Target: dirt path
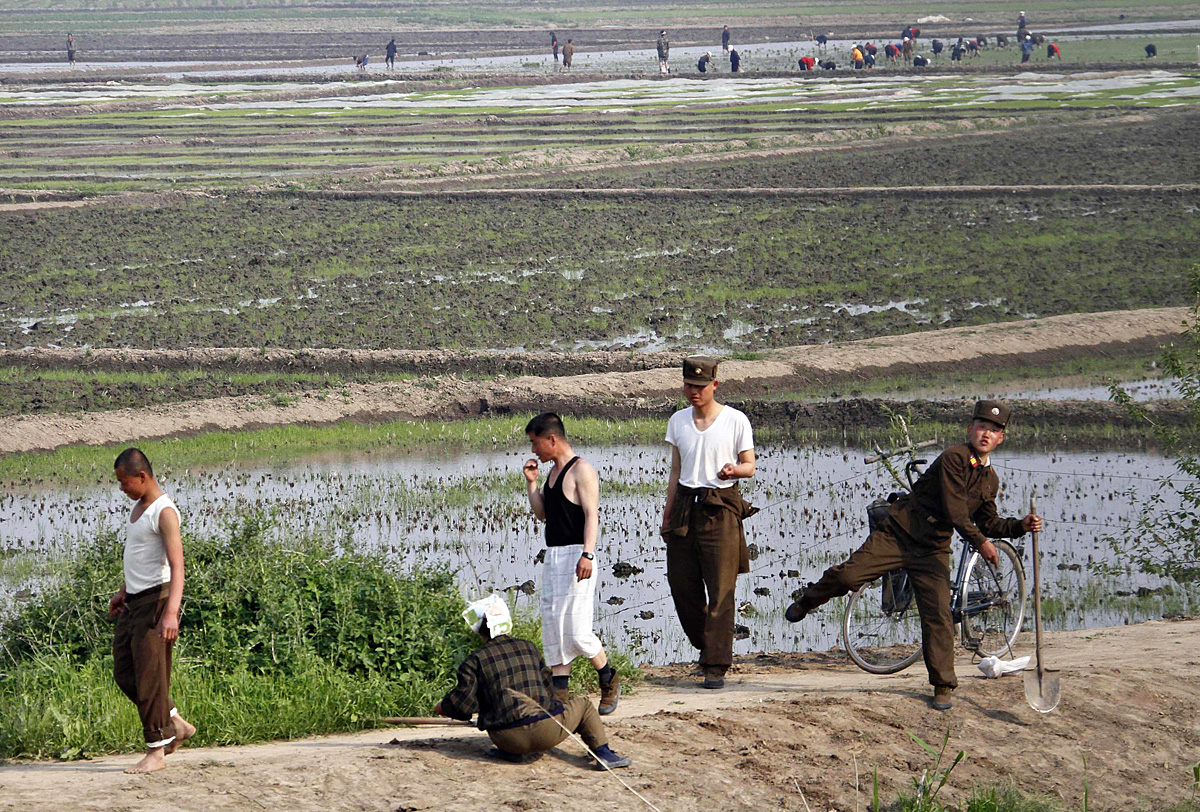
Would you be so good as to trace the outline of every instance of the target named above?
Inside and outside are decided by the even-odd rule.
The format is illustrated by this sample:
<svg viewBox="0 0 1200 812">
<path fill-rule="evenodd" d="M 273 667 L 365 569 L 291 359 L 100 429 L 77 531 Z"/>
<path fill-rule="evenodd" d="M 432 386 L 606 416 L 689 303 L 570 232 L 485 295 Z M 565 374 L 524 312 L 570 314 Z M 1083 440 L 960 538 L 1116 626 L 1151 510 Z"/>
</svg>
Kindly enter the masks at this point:
<svg viewBox="0 0 1200 812">
<path fill-rule="evenodd" d="M 6 417 L 0 420 L 0 453 L 46 450 L 69 444 L 106 444 L 219 429 L 240 430 L 276 425 L 330 423 L 348 419 L 380 420 L 389 418 L 450 419 L 471 415 L 548 408 L 581 412 L 603 408 L 605 413 L 658 411 L 674 405 L 679 391 L 678 370 L 673 366 L 653 369 L 550 377 L 527 376 L 480 381 L 464 380 L 453 375 L 434 375 L 411 381 L 347 385 L 344 396 L 309 391 L 285 406 L 261 396 L 238 396 L 106 412 Z M 949 368 L 1022 365 L 1106 353 L 1128 352 L 1130 347 L 1148 348 L 1176 337 L 1188 314 L 1185 308 L 1158 309 L 1070 315 L 773 351 L 762 361 L 728 361 L 721 367 L 728 394 L 748 395 L 785 391 L 788 386 L 836 378 L 864 378 Z"/>
<path fill-rule="evenodd" d="M 1154 808 L 1187 799 L 1191 791 L 1190 767 L 1200 747 L 1200 698 L 1193 688 L 1199 675 L 1200 620 L 1190 620 L 1051 634 L 1047 658 L 1062 670 L 1063 701 L 1056 712 L 1042 717 L 1027 706 L 1019 677 L 985 680 L 962 654 L 954 709 L 945 715 L 928 709 L 926 676 L 919 666 L 889 678 L 864 674 L 835 654 L 753 657 L 736 665 L 725 692 L 704 692 L 677 667 L 659 670 L 606 721 L 615 748 L 636 762 L 619 775 L 660 810 L 694 810 L 716 801 L 726 810 L 849 810 L 869 808 L 873 769 L 877 768 L 883 799 L 908 790 L 930 761 L 907 733 L 938 744 L 949 726 L 951 755 L 961 749 L 968 753 L 943 792 L 944 799 L 963 801 L 973 786 L 1009 783 L 1073 806 L 1083 799 L 1085 757 L 1091 809 Z M 116 756 L 75 763 L 23 763 L 0 768 L 0 810 L 235 810 L 258 809 L 315 810 L 648 810 L 612 778 L 588 770 L 579 747 L 567 744 L 530 764 L 514 766 L 488 760 L 486 738 L 472 728 L 386 730 L 246 747 L 186 749 L 171 758 L 171 769 L 140 778 L 121 773 L 137 756 Z"/>
</svg>

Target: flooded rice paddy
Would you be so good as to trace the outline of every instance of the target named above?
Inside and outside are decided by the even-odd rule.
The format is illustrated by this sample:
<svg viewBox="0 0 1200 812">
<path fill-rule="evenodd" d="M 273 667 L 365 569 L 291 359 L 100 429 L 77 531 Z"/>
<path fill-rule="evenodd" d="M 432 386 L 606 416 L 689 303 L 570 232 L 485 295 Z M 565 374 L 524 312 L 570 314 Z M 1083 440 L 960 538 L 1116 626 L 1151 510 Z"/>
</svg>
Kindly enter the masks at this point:
<svg viewBox="0 0 1200 812">
<path fill-rule="evenodd" d="M 201 471 L 165 471 L 161 479 L 182 508 L 186 534 L 216 534 L 239 516 L 255 510 L 273 514 L 282 537 L 319 532 L 387 551 L 405 567 L 444 566 L 454 569 L 465 594 L 516 587 L 516 601 L 523 610 L 536 614 L 542 529 L 530 517 L 520 473 L 526 449 L 480 453 L 325 458 L 279 466 L 253 465 Z M 795 628 L 781 618 L 792 592 L 853 550 L 865 535 L 865 505 L 893 489 L 882 470 L 862 464 L 864 450 L 855 448 L 768 446 L 760 448 L 759 475 L 745 488 L 751 501 L 764 509 L 746 524 L 753 571 L 738 581 L 738 651 L 830 649 L 836 646 L 842 602 Z M 1089 563 L 1113 560 L 1104 536 L 1127 529 L 1138 517 L 1135 501 L 1159 490 L 1158 479 L 1176 474 L 1170 460 L 1143 452 L 1020 452 L 998 454 L 995 463 L 1004 486 L 1000 501 L 1003 514 L 1023 514 L 1036 488 L 1040 513 L 1046 517 L 1044 572 L 1049 628 L 1078 628 L 1134 622 L 1187 608 L 1187 597 L 1168 584 L 1124 569 L 1116 576 L 1090 572 Z M 601 537 L 598 561 L 597 621 L 603 640 L 656 664 L 693 656 L 678 627 L 666 585 L 664 551 L 658 534 L 668 457 L 661 447 L 620 446 L 578 449 L 597 466 L 601 479 Z M 0 552 L 8 550 L 10 562 L 67 554 L 78 536 L 120 527 L 131 506 L 115 486 L 29 492 L 8 484 L 0 497 Z M 23 580 L 11 565 L 7 594 L 31 585 L 38 567 L 26 568 Z"/>
<path fill-rule="evenodd" d="M 164 85 L 110 82 L 103 88 L 69 83 L 9 88 L 0 94 L 0 106 L 17 108 L 69 104 L 95 104 L 134 100 L 156 100 L 170 106 L 159 117 L 265 110 L 315 114 L 388 107 L 403 112 L 538 112 L 595 111 L 611 113 L 637 108 L 689 104 L 799 104 L 822 107 L 849 105 L 851 109 L 868 109 L 879 104 L 891 108 L 899 104 L 989 105 L 1001 102 L 1115 98 L 1144 103 L 1192 99 L 1200 95 L 1200 80 L 1171 71 L 1149 70 L 1116 75 L 1089 73 L 1068 74 L 1033 72 L 1008 76 L 923 76 L 875 74 L 821 80 L 739 77 L 722 77 L 703 81 L 638 79 L 620 79 L 552 85 L 397 92 L 384 76 L 378 84 L 380 93 L 365 93 L 371 85 L 363 81 L 314 84 L 279 83 L 247 84 L 234 82 L 197 85 L 184 82 Z"/>
</svg>

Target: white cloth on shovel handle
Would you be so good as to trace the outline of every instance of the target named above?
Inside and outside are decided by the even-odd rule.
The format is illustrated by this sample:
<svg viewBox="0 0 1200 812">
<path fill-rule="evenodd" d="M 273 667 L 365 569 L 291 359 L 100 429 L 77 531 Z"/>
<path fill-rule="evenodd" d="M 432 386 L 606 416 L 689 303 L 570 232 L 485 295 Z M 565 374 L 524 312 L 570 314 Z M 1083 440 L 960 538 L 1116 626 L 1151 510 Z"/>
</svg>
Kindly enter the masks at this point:
<svg viewBox="0 0 1200 812">
<path fill-rule="evenodd" d="M 998 678 L 1005 674 L 1018 672 L 1027 668 L 1031 658 L 1028 654 L 1022 657 L 1007 661 L 994 656 L 985 657 L 976 665 L 986 678 Z"/>
</svg>

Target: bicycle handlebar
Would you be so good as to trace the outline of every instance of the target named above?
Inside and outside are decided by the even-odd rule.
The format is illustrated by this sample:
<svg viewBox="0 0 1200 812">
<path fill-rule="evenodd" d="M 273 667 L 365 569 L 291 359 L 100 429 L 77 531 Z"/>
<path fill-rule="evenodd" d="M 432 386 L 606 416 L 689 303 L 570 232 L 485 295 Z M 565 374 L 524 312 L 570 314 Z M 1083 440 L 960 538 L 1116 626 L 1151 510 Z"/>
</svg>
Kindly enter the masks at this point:
<svg viewBox="0 0 1200 812">
<path fill-rule="evenodd" d="M 865 457 L 864 464 L 872 464 L 897 455 L 937 445 L 938 440 L 928 440 L 922 442 L 908 445 L 885 452 L 881 451 L 876 455 Z"/>
</svg>

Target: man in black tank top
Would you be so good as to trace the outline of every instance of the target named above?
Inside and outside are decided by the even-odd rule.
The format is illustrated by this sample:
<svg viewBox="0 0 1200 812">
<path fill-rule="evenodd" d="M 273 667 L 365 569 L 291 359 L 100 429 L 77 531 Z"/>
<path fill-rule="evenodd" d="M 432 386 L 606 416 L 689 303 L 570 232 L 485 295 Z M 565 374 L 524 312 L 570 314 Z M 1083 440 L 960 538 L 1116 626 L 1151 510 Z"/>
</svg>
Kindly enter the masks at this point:
<svg viewBox="0 0 1200 812">
<path fill-rule="evenodd" d="M 531 509 L 538 520 L 546 521 L 546 545 L 541 590 L 541 611 L 545 660 L 552 670 L 556 698 L 566 702 L 572 661 L 579 656 L 587 657 L 597 670 L 601 689 L 600 714 L 607 715 L 615 711 L 619 698 L 619 676 L 609 663 L 601 642 L 592 630 L 595 588 L 594 563 L 598 534 L 598 478 L 593 466 L 575 454 L 567 441 L 561 417 L 553 413 L 543 413 L 529 422 L 525 430 L 536 458 L 527 460 L 523 467 Z M 543 489 L 538 488 L 539 462 L 554 462 Z"/>
</svg>

